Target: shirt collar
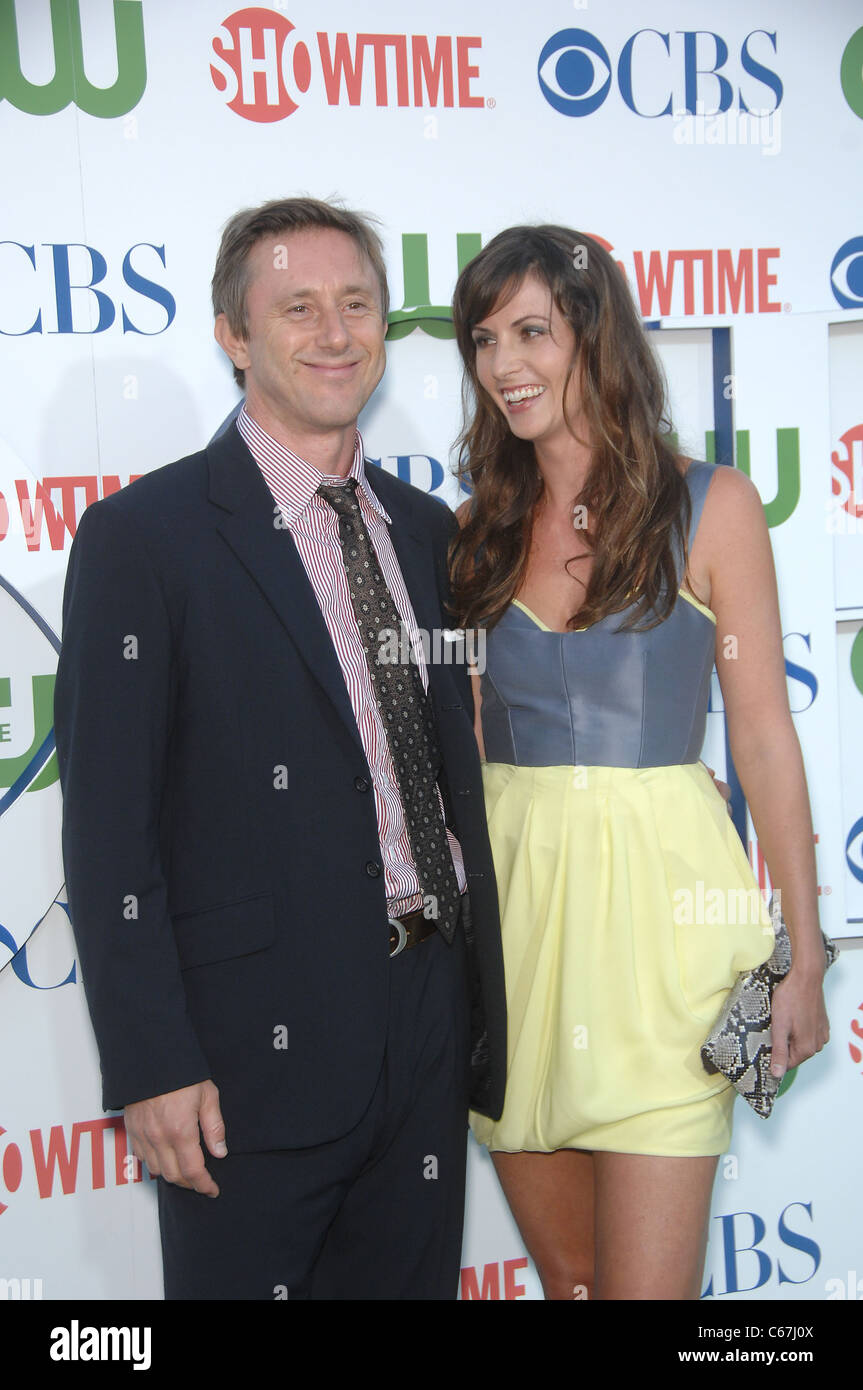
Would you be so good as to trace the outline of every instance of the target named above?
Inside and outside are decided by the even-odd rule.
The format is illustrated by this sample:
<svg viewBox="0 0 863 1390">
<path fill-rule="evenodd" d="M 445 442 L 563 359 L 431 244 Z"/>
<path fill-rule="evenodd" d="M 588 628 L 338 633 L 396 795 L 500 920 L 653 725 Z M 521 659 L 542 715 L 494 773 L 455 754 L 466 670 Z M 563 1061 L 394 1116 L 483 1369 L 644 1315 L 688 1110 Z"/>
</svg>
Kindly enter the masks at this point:
<svg viewBox="0 0 863 1390">
<path fill-rule="evenodd" d="M 290 521 L 295 521 L 311 503 L 321 482 L 342 485 L 346 480 L 341 476 L 324 474 L 278 441 L 259 425 L 247 411 L 244 403 L 236 419 L 237 427 L 261 472 L 276 502 Z M 389 526 L 391 519 L 367 481 L 364 464 L 363 440 L 357 429 L 355 439 L 354 456 L 347 476 L 357 479 L 357 491 Z"/>
</svg>

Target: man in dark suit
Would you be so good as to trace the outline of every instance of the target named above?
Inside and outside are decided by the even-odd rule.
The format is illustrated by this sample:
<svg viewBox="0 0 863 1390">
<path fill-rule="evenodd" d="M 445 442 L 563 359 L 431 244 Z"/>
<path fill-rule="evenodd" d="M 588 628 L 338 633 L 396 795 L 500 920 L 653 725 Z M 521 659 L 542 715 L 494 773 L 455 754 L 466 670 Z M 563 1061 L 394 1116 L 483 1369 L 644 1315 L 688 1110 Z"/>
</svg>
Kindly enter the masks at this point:
<svg viewBox="0 0 863 1390">
<path fill-rule="evenodd" d="M 238 214 L 225 228 L 213 282 L 216 333 L 247 393 L 238 420 L 205 450 L 155 471 L 85 511 L 70 555 L 55 706 L 69 905 L 100 1054 L 105 1108 L 124 1108 L 133 1150 L 159 1179 L 159 1208 L 167 1298 L 441 1298 L 456 1294 L 462 1228 L 467 1107 L 500 1115 L 505 1074 L 505 1012 L 496 897 L 465 664 L 431 660 L 442 644 L 425 638 L 447 628 L 447 548 L 455 522 L 448 509 L 387 473 L 364 466 L 356 419 L 383 375 L 388 299 L 380 242 L 365 219 L 327 203 L 294 198 Z M 413 655 L 400 666 L 382 656 L 397 624 Z"/>
</svg>

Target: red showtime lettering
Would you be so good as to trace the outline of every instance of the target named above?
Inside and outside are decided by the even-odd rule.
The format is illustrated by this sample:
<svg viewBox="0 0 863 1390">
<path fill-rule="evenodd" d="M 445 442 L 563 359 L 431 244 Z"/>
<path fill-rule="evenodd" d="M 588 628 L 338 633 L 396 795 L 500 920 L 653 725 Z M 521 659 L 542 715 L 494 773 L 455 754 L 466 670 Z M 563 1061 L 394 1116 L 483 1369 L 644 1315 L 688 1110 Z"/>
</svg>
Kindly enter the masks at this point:
<svg viewBox="0 0 863 1390">
<path fill-rule="evenodd" d="M 475 1300 L 496 1301 L 501 1299 L 500 1267 L 496 1262 L 483 1265 L 481 1288 L 478 1279 L 476 1267 L 466 1267 L 461 1270 L 461 1297 L 462 1301 Z M 503 1276 L 504 1300 L 511 1301 L 524 1296 L 526 1286 L 516 1282 L 516 1271 L 527 1268 L 528 1264 L 527 1256 L 502 1261 Z"/>
</svg>

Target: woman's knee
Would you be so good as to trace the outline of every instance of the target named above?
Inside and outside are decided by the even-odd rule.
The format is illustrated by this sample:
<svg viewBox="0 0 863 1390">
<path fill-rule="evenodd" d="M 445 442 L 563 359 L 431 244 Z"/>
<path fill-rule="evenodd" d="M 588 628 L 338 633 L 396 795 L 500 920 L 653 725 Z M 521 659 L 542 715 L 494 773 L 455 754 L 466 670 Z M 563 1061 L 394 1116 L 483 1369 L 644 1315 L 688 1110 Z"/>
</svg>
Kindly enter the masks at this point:
<svg viewBox="0 0 863 1390">
<path fill-rule="evenodd" d="M 546 1301 L 590 1301 L 594 1295 L 594 1270 L 579 1262 L 557 1264 L 553 1267 L 545 1266 L 538 1269 Z"/>
</svg>

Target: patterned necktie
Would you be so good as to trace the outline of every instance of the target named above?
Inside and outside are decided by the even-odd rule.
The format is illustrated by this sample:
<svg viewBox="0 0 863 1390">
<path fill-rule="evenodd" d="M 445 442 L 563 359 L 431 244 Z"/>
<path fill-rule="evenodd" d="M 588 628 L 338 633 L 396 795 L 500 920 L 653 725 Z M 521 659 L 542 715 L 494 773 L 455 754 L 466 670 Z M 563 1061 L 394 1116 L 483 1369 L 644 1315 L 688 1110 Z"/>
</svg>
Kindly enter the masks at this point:
<svg viewBox="0 0 863 1390">
<path fill-rule="evenodd" d="M 394 663 L 384 657 L 390 632 L 400 636 L 403 622 L 384 579 L 356 498 L 357 479 L 349 478 L 344 486 L 322 484 L 317 491 L 338 515 L 338 530 L 351 600 L 400 791 L 410 845 L 424 897 L 430 901 L 428 912 L 447 941 L 452 941 L 460 905 L 460 893 L 441 811 L 438 789 L 442 761 L 433 714 L 416 662 Z"/>
</svg>

